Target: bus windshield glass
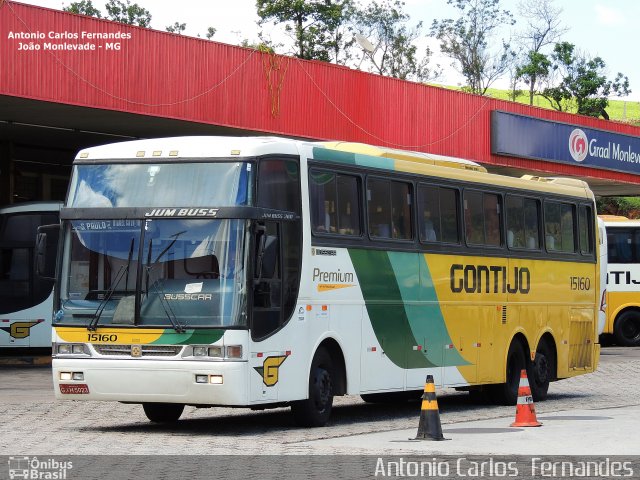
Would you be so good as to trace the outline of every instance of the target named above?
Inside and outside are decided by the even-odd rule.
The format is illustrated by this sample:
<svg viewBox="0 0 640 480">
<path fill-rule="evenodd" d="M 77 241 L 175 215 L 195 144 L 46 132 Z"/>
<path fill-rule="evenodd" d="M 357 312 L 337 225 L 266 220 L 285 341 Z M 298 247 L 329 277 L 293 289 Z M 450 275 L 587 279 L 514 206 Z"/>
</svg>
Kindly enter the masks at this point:
<svg viewBox="0 0 640 480">
<path fill-rule="evenodd" d="M 36 235 L 38 226 L 46 224 L 58 224 L 58 212 L 35 212 L 16 213 L 0 215 L 0 314 L 5 315 L 36 306 L 46 300 L 51 294 L 53 282 L 35 277 L 33 261 Z"/>
<path fill-rule="evenodd" d="M 250 204 L 251 163 L 241 162 L 208 162 L 206 163 L 136 164 L 82 164 L 75 166 L 67 206 L 72 207 L 88 208 L 117 207 L 161 207 L 184 206 L 213 206 L 220 207 Z"/>
<path fill-rule="evenodd" d="M 170 328 L 246 326 L 245 234 L 248 221 L 235 219 L 173 219 L 145 220 L 73 220 L 69 222 L 63 262 L 68 275 L 61 283 L 62 310 L 56 315 L 56 321 L 65 324 L 78 324 L 88 326 L 123 325 Z"/>
</svg>

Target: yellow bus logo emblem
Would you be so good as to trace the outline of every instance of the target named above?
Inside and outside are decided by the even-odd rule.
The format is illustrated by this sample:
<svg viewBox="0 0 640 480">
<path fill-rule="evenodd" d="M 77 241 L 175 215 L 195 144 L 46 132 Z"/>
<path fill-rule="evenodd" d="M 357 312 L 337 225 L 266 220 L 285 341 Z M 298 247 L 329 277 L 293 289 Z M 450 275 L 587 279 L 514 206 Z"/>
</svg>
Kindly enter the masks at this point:
<svg viewBox="0 0 640 480">
<path fill-rule="evenodd" d="M 42 319 L 37 321 L 21 322 L 15 322 L 10 325 L 10 327 L 4 327 L 0 328 L 2 330 L 6 331 L 12 337 L 16 339 L 21 339 L 25 338 L 29 336 L 31 327 L 40 323 L 42 323 Z"/>
<path fill-rule="evenodd" d="M 271 356 L 266 358 L 263 363 L 263 367 L 254 367 L 255 370 L 261 375 L 263 379 L 263 383 L 267 386 L 273 386 L 278 383 L 279 377 L 279 368 L 286 359 L 288 357 L 283 355 L 281 356 Z"/>
</svg>

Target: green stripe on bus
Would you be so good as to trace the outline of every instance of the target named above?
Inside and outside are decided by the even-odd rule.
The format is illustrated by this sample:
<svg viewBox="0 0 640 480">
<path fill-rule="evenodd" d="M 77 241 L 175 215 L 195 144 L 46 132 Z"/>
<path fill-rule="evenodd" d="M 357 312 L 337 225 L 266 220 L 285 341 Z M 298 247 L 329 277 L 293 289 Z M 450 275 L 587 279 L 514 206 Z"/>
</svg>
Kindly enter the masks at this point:
<svg viewBox="0 0 640 480">
<path fill-rule="evenodd" d="M 327 161 L 331 162 L 347 164 L 352 165 L 356 165 L 355 157 L 354 153 L 338 151 L 320 147 L 313 147 L 313 156 L 315 160 Z"/>
<path fill-rule="evenodd" d="M 412 347 L 417 344 L 404 306 L 401 291 L 389 257 L 386 252 L 369 250 L 348 250 L 354 266 L 365 302 L 368 315 L 377 340 L 388 358 L 396 365 L 402 368 L 421 368 L 438 366 L 426 357 L 422 351 L 413 350 Z"/>
<path fill-rule="evenodd" d="M 151 343 L 157 344 L 174 345 L 212 344 L 221 339 L 225 332 L 223 329 L 218 329 L 188 330 L 183 333 L 178 333 L 172 329 L 165 329 L 164 333 L 155 341 Z"/>
<path fill-rule="evenodd" d="M 313 147 L 313 155 L 314 159 L 324 161 L 375 168 L 384 169 L 394 171 L 395 169 L 395 160 L 387 157 L 379 157 L 353 153 L 317 147 Z"/>
<path fill-rule="evenodd" d="M 455 350 L 451 350 L 444 361 L 444 346 L 453 343 L 446 327 L 445 320 L 441 310 L 428 266 L 422 254 L 396 252 L 389 252 L 388 256 L 402 297 L 408 322 L 417 345 L 422 345 L 426 350 L 426 358 L 435 365 L 452 366 L 466 365 L 469 363 Z"/>
</svg>

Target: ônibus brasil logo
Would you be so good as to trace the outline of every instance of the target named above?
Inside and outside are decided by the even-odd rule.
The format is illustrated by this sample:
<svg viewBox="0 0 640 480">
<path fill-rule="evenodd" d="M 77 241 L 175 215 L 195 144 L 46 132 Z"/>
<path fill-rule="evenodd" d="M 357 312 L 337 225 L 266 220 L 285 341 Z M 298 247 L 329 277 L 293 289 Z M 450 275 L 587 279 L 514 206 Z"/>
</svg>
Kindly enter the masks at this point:
<svg viewBox="0 0 640 480">
<path fill-rule="evenodd" d="M 569 151 L 573 159 L 578 162 L 582 162 L 586 158 L 588 151 L 588 140 L 586 134 L 580 129 L 575 128 L 571 133 L 569 139 Z"/>
</svg>

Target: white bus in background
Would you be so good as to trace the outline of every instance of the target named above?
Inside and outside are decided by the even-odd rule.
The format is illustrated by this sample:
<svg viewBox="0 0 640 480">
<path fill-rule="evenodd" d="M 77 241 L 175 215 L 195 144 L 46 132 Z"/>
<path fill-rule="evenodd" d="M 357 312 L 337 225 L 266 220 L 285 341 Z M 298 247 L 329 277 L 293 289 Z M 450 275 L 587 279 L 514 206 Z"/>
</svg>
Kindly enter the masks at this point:
<svg viewBox="0 0 640 480">
<path fill-rule="evenodd" d="M 606 326 L 607 318 L 607 281 L 608 259 L 608 247 L 605 222 L 602 218 L 598 217 L 598 227 L 599 233 L 598 238 L 600 245 L 599 251 L 600 263 L 600 308 L 598 320 L 598 335 L 602 335 Z"/>
<path fill-rule="evenodd" d="M 622 216 L 615 216 L 603 215 L 599 217 L 604 221 L 607 234 L 608 249 L 607 290 L 607 318 L 602 334 L 612 334 L 619 345 L 628 346 L 640 346 L 640 220 L 631 220 Z"/>
<path fill-rule="evenodd" d="M 35 258 L 34 254 L 38 226 L 59 223 L 60 202 L 29 202 L 0 208 L 0 348 L 51 348 L 51 324 L 54 280 L 41 278 L 36 275 Z M 49 246 L 55 251 L 55 243 Z"/>
</svg>

